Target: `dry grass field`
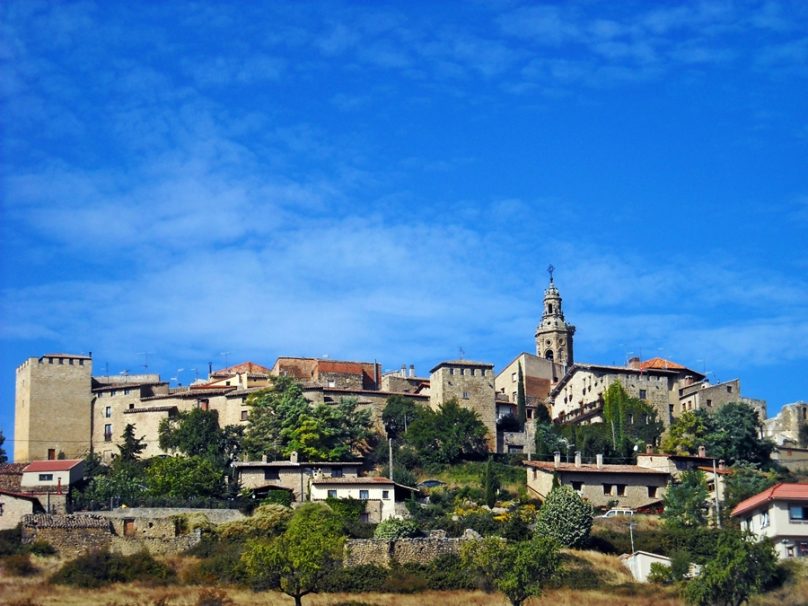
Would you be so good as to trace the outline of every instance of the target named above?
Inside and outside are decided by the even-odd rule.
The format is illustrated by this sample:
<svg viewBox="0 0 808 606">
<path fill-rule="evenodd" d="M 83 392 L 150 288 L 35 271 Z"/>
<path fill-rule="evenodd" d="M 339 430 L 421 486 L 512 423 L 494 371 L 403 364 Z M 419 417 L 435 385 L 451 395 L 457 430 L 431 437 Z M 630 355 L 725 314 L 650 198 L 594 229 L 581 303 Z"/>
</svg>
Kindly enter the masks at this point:
<svg viewBox="0 0 808 606">
<path fill-rule="evenodd" d="M 290 606 L 294 601 L 287 596 L 273 592 L 254 592 L 239 588 L 210 588 L 176 585 L 165 587 L 152 587 L 134 584 L 117 584 L 95 590 L 85 590 L 47 584 L 47 579 L 61 564 L 52 558 L 34 557 L 34 562 L 40 569 L 40 573 L 30 577 L 14 577 L 4 574 L 0 577 L 0 606 L 214 606 L 218 604 L 236 606 Z M 542 597 L 526 602 L 529 606 L 682 606 L 682 602 L 671 592 L 631 583 L 630 577 L 616 558 L 593 552 L 570 552 L 569 570 L 576 578 L 590 576 L 595 570 L 598 584 L 603 584 L 597 589 L 566 589 L 548 590 Z M 508 606 L 508 600 L 500 594 L 477 591 L 427 591 L 411 594 L 368 593 L 364 594 L 315 594 L 304 597 L 303 602 L 306 606 L 372 605 L 415 606 L 434 604 L 442 606 Z M 184 558 L 173 558 L 171 564 L 180 570 L 186 563 Z M 224 599 L 218 602 L 204 599 L 218 595 Z M 759 606 L 770 606 L 767 601 Z M 777 606 L 786 606 L 781 600 Z"/>
</svg>

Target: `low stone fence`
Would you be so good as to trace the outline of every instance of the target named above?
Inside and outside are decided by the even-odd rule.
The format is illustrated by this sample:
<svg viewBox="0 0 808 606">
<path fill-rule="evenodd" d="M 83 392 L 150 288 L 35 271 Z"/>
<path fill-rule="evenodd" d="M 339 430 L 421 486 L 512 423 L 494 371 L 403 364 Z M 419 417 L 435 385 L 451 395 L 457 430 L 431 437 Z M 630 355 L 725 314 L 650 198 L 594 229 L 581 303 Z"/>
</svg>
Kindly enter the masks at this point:
<svg viewBox="0 0 808 606">
<path fill-rule="evenodd" d="M 394 540 L 370 539 L 353 539 L 346 542 L 344 565 L 348 567 L 371 564 L 390 568 L 393 563 L 404 564 L 426 564 L 440 556 L 450 554 L 459 554 L 461 547 L 466 541 L 480 538 L 480 535 L 473 531 L 467 530 L 461 538 L 447 538 L 443 533 L 437 533 L 425 538 L 407 538 Z"/>
<path fill-rule="evenodd" d="M 90 551 L 109 548 L 112 540 L 112 534 L 109 521 L 104 517 L 96 515 L 81 515 L 77 514 L 67 515 L 30 514 L 23 516 L 21 526 L 21 543 L 26 544 L 42 541 L 49 543 L 61 554 L 70 557 L 74 557 L 82 553 Z"/>
</svg>

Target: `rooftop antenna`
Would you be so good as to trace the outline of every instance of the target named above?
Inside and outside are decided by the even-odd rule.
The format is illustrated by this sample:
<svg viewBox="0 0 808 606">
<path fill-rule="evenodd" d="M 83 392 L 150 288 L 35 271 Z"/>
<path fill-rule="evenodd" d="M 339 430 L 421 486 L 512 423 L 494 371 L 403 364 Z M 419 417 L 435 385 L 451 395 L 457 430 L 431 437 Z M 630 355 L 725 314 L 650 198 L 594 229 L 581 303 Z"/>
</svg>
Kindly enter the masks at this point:
<svg viewBox="0 0 808 606">
<path fill-rule="evenodd" d="M 220 355 L 223 356 L 225 361 L 225 368 L 229 368 L 229 356 L 231 352 L 220 352 L 219 356 Z"/>
<path fill-rule="evenodd" d="M 140 355 L 144 356 L 144 364 L 142 365 L 145 371 L 148 372 L 148 356 L 154 353 L 152 352 L 141 352 L 136 355 Z"/>
<path fill-rule="evenodd" d="M 461 360 L 465 359 L 465 352 L 462 346 L 458 348 L 459 350 L 459 359 L 461 359 Z"/>
</svg>

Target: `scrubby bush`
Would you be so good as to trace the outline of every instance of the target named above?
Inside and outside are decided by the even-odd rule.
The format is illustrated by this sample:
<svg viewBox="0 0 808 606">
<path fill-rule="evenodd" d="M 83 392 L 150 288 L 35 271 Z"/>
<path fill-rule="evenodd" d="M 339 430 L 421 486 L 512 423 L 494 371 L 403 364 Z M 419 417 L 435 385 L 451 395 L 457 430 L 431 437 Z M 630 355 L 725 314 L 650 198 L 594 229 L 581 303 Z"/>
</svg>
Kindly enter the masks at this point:
<svg viewBox="0 0 808 606">
<path fill-rule="evenodd" d="M 183 581 L 189 584 L 210 585 L 222 583 L 227 584 L 237 584 L 245 581 L 246 575 L 240 559 L 244 549 L 244 544 L 240 542 L 210 540 L 197 545 L 193 554 L 202 556 L 202 560 L 184 570 Z"/>
<path fill-rule="evenodd" d="M 12 529 L 0 530 L 0 557 L 4 556 L 17 554 L 21 552 L 21 532 L 20 525 Z"/>
<path fill-rule="evenodd" d="M 394 518 L 390 518 L 381 522 L 376 528 L 374 534 L 374 538 L 389 540 L 418 536 L 419 532 L 419 528 L 416 522 L 410 519 Z"/>
<path fill-rule="evenodd" d="M 7 574 L 11 576 L 18 576 L 22 577 L 35 575 L 39 570 L 31 561 L 29 553 L 18 554 L 5 557 L 0 563 L 0 567 Z"/>
<path fill-rule="evenodd" d="M 292 514 L 292 509 L 276 504 L 261 504 L 249 518 L 223 524 L 218 527 L 218 534 L 223 540 L 230 541 L 236 540 L 243 541 L 253 538 L 264 538 L 281 534 L 284 530 Z"/>
<path fill-rule="evenodd" d="M 582 545 L 588 537 L 592 526 L 593 516 L 593 507 L 579 495 L 569 486 L 558 486 L 553 489 L 547 497 L 537 516 L 536 529 L 539 534 L 554 537 L 562 546 L 575 547 Z"/>
<path fill-rule="evenodd" d="M 33 543 L 27 546 L 28 551 L 34 555 L 45 556 L 52 556 L 57 554 L 57 550 L 51 545 L 44 541 L 38 540 Z"/>
<path fill-rule="evenodd" d="M 346 568 L 338 568 L 321 581 L 320 586 L 321 591 L 336 593 L 358 593 L 388 590 L 387 583 L 389 572 L 386 568 L 374 565 L 362 565 Z"/>
<path fill-rule="evenodd" d="M 234 602 L 227 595 L 225 591 L 218 589 L 203 589 L 198 596 L 196 606 L 233 606 Z"/>
<path fill-rule="evenodd" d="M 128 582 L 137 581 L 155 584 L 166 584 L 175 580 L 176 575 L 173 569 L 154 559 L 148 552 L 143 552 L 129 556 L 123 556 L 105 551 L 95 551 L 81 556 L 65 564 L 51 577 L 50 582 L 56 584 L 69 585 L 86 588 L 96 588 L 115 582 Z"/>
<path fill-rule="evenodd" d="M 651 564 L 649 573 L 647 579 L 650 583 L 663 585 L 670 584 L 673 580 L 672 570 L 670 566 L 657 562 Z"/>
</svg>

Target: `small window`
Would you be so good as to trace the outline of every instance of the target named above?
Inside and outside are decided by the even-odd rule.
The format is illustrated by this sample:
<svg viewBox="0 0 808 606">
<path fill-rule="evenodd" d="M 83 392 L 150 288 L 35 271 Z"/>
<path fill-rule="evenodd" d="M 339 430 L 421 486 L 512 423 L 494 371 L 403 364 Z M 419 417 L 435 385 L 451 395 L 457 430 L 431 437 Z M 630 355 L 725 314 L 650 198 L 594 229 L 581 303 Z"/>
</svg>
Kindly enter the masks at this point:
<svg viewBox="0 0 808 606">
<path fill-rule="evenodd" d="M 248 410 L 242 410 L 241 413 L 241 421 L 247 421 L 248 419 Z"/>
<path fill-rule="evenodd" d="M 732 387 L 731 385 L 727 385 L 726 388 L 727 393 L 732 393 Z"/>
<path fill-rule="evenodd" d="M 469 392 L 465 392 L 465 390 L 462 394 L 462 398 L 465 399 L 469 399 Z"/>
<path fill-rule="evenodd" d="M 382 494 L 382 498 L 386 500 L 389 499 L 389 490 L 383 490 Z"/>
<path fill-rule="evenodd" d="M 639 392 L 639 398 L 643 400 L 645 400 L 647 397 L 647 390 L 643 389 L 640 389 Z"/>
<path fill-rule="evenodd" d="M 625 496 L 626 486 L 627 485 L 623 485 L 620 484 L 616 485 L 616 490 L 617 496 Z"/>
<path fill-rule="evenodd" d="M 514 372 L 512 374 L 512 381 L 517 381 L 517 374 L 518 373 Z"/>
<path fill-rule="evenodd" d="M 369 498 L 369 491 L 367 490 L 360 490 L 359 493 L 359 499 L 362 500 L 368 500 Z"/>
<path fill-rule="evenodd" d="M 367 512 L 364 512 L 360 513 L 360 522 L 366 524 L 370 522 L 370 517 L 368 513 Z"/>
<path fill-rule="evenodd" d="M 339 478 L 343 477 L 343 469 L 341 468 L 332 468 L 331 471 L 331 477 L 334 478 Z"/>
<path fill-rule="evenodd" d="M 603 494 L 606 495 L 611 495 L 612 493 L 612 488 L 613 488 L 612 484 L 607 484 L 605 483 L 601 486 L 603 486 Z"/>
<path fill-rule="evenodd" d="M 649 498 L 656 498 L 657 496 L 657 491 L 658 487 L 656 486 L 648 486 L 647 489 Z"/>
<path fill-rule="evenodd" d="M 461 368 L 460 371 L 460 375 L 463 376 L 466 374 L 466 370 L 465 368 Z"/>
<path fill-rule="evenodd" d="M 48 358 L 48 362 L 49 364 L 53 364 L 53 358 Z"/>
<path fill-rule="evenodd" d="M 64 364 L 64 360 L 63 358 L 59 358 L 59 364 L 62 365 Z"/>
<path fill-rule="evenodd" d="M 573 490 L 580 493 L 582 489 L 583 483 L 584 482 L 578 481 L 572 481 L 570 484 Z"/>
<path fill-rule="evenodd" d="M 124 395 L 129 395 L 130 393 L 130 389 L 124 389 L 123 391 Z"/>
<path fill-rule="evenodd" d="M 43 473 L 38 476 L 40 482 L 44 482 L 53 481 L 53 474 L 51 473 Z"/>
<path fill-rule="evenodd" d="M 270 468 L 264 470 L 264 480 L 279 480 L 279 472 L 277 468 Z"/>
<path fill-rule="evenodd" d="M 769 511 L 767 510 L 761 514 L 761 528 L 765 528 L 769 526 L 770 525 L 769 516 Z"/>
<path fill-rule="evenodd" d="M 135 408 L 135 404 L 134 403 L 130 403 L 129 406 L 129 410 L 133 410 Z"/>
<path fill-rule="evenodd" d="M 712 401 L 711 399 L 707 399 L 706 402 L 707 407 L 712 407 Z"/>
<path fill-rule="evenodd" d="M 84 365 L 84 361 L 83 359 L 79 359 L 79 365 L 82 366 Z"/>
<path fill-rule="evenodd" d="M 328 387 L 331 388 L 335 388 L 336 386 L 336 381 L 334 380 L 329 380 L 328 383 Z"/>
<path fill-rule="evenodd" d="M 105 409 L 105 415 L 104 413 L 105 418 L 111 418 L 111 406 L 106 406 Z"/>
<path fill-rule="evenodd" d="M 337 490 L 335 489 L 328 489 L 327 493 L 327 497 L 330 498 L 337 498 Z"/>
<path fill-rule="evenodd" d="M 110 424 L 105 424 L 104 429 L 104 440 L 108 442 L 113 440 L 112 439 L 112 425 Z"/>
</svg>

